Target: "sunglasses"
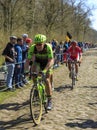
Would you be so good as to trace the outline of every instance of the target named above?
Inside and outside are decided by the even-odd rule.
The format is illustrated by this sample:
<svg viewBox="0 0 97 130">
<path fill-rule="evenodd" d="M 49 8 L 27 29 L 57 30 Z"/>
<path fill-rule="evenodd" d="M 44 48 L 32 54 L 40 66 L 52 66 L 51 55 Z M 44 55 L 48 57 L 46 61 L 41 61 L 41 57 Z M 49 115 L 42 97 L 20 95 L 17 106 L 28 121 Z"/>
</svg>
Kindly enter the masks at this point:
<svg viewBox="0 0 97 130">
<path fill-rule="evenodd" d="M 36 44 L 36 46 L 43 46 L 41 45 L 43 44 L 40 43 Z"/>
</svg>

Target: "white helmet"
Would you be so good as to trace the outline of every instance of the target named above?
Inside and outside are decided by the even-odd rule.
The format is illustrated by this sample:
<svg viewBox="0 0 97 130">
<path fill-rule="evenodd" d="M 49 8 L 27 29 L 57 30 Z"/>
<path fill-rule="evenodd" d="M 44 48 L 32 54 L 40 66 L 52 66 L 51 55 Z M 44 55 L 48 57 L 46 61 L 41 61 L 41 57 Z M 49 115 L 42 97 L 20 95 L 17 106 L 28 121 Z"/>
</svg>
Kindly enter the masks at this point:
<svg viewBox="0 0 97 130">
<path fill-rule="evenodd" d="M 10 39 L 17 39 L 17 37 L 12 35 L 11 37 L 10 35 Z"/>
<path fill-rule="evenodd" d="M 28 38 L 28 34 L 23 34 L 22 37 L 24 38 Z"/>
</svg>

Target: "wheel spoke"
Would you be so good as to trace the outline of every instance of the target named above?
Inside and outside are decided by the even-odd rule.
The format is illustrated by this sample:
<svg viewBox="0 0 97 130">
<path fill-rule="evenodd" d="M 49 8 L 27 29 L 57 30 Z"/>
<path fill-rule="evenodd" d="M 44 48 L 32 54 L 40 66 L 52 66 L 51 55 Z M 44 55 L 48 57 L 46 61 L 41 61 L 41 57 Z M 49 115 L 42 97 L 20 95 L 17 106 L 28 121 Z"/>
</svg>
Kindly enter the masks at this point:
<svg viewBox="0 0 97 130">
<path fill-rule="evenodd" d="M 42 114 L 42 102 L 41 97 L 38 90 L 35 88 L 34 87 L 31 91 L 30 96 L 30 110 L 32 119 L 34 123 L 35 125 L 36 123 L 36 125 L 40 123 Z"/>
</svg>

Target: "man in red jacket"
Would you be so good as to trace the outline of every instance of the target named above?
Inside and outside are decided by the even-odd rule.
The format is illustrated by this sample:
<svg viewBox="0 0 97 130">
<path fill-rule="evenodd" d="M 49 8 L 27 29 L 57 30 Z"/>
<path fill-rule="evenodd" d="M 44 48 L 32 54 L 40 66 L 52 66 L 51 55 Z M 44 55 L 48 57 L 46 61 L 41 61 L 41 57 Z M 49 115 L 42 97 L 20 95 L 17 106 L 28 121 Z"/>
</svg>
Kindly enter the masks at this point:
<svg viewBox="0 0 97 130">
<path fill-rule="evenodd" d="M 82 60 L 82 52 L 81 48 L 77 46 L 77 42 L 76 41 L 72 41 L 70 46 L 67 51 L 68 57 L 68 61 L 76 60 L 76 62 L 77 60 L 80 64 Z M 71 77 L 71 64 L 72 63 L 68 62 L 68 68 L 70 72 L 69 76 Z M 78 75 L 78 64 L 76 63 L 75 65 L 76 75 Z"/>
</svg>

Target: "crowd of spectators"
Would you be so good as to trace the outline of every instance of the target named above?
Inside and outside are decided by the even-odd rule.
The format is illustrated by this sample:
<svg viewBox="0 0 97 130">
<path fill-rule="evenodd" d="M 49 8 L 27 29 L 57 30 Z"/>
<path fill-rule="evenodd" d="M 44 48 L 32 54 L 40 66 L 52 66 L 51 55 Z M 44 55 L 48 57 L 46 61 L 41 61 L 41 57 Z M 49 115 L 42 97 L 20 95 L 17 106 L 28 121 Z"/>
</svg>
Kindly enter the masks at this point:
<svg viewBox="0 0 97 130">
<path fill-rule="evenodd" d="M 19 88 L 19 89 L 23 87 L 27 84 L 28 84 L 28 81 L 25 74 L 25 71 L 29 69 L 29 67 L 26 63 L 27 57 L 27 53 L 29 48 L 32 43 L 32 39 L 28 37 L 28 34 L 22 34 L 21 37 L 11 36 L 10 35 L 9 41 L 3 51 L 2 54 L 5 58 L 5 64 L 7 68 L 7 77 L 6 81 L 7 91 L 12 91 L 16 90 L 13 88 Z M 67 50 L 70 46 L 70 40 L 69 42 L 65 41 L 61 41 L 59 42 L 55 39 L 48 43 L 51 44 L 54 55 L 54 58 L 55 60 L 53 68 L 59 67 L 61 63 L 62 65 L 63 63 L 66 58 L 66 52 Z M 93 46 L 89 43 L 80 42 L 78 42 L 78 46 L 82 49 L 83 52 Z M 13 87 L 14 86 L 16 87 Z"/>
<path fill-rule="evenodd" d="M 28 81 L 25 76 L 25 65 L 27 57 L 27 53 L 29 48 L 29 46 L 32 42 L 32 39 L 30 38 L 28 38 L 28 34 L 24 34 L 20 37 L 12 36 L 10 36 L 9 41 L 3 51 L 2 54 L 5 58 L 5 64 L 7 68 L 7 77 L 6 82 L 7 90 L 5 91 L 12 91 L 16 90 L 13 88 L 19 88 L 19 89 L 25 86 L 26 83 L 27 85 Z M 16 87 L 13 87 L 14 86 Z"/>
<path fill-rule="evenodd" d="M 66 60 L 66 52 L 67 50 L 70 46 L 70 40 L 69 42 L 65 41 L 61 41 L 59 42 L 55 39 L 54 39 L 49 43 L 53 46 L 52 47 L 54 53 L 54 57 L 55 59 L 54 68 L 61 66 L 59 65 L 64 63 L 64 60 Z M 83 52 L 87 50 L 92 47 L 93 47 L 93 44 L 86 42 L 78 42 L 77 45 L 82 49 L 82 53 Z"/>
</svg>

